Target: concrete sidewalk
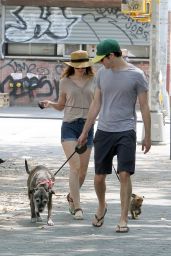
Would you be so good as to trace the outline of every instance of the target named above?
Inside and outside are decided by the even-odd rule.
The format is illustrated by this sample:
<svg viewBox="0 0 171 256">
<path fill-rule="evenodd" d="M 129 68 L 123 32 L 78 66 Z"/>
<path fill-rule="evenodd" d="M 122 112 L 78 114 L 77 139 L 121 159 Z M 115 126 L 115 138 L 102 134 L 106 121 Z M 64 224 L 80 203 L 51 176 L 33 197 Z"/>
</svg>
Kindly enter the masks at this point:
<svg viewBox="0 0 171 256">
<path fill-rule="evenodd" d="M 55 118 L 56 112 L 49 109 L 48 117 L 54 117 L 51 119 L 44 119 L 45 115 L 41 118 L 37 120 L 37 110 L 30 108 L 27 113 L 24 110 L 24 114 L 31 118 L 24 118 L 23 113 L 19 113 L 17 118 L 13 107 L 9 109 L 4 109 L 6 117 L 2 117 L 2 110 L 1 113 L 0 153 L 7 162 L 0 164 L 0 228 L 1 246 L 0 255 L 5 256 L 56 256 L 101 256 L 105 255 L 116 256 L 120 255 L 125 256 L 142 256 L 146 255 L 151 256 L 169 256 L 171 253 L 170 241 L 171 243 L 171 169 L 169 137 L 170 125 L 167 123 L 167 144 L 152 146 L 151 151 L 145 155 L 141 152 L 141 146 L 137 144 L 137 153 L 136 174 L 132 177 L 133 187 L 133 193 L 139 194 L 144 196 L 144 202 L 142 208 L 142 213 L 138 220 L 129 220 L 130 233 L 120 234 L 115 233 L 114 229 L 118 221 L 120 212 L 119 197 L 119 183 L 114 173 L 107 178 L 107 186 L 106 199 L 108 211 L 107 212 L 104 225 L 100 228 L 96 228 L 91 225 L 91 221 L 96 211 L 97 205 L 97 199 L 94 191 L 93 180 L 94 176 L 93 151 L 90 161 L 88 172 L 85 183 L 81 190 L 81 204 L 84 211 L 85 220 L 81 221 L 75 221 L 68 211 L 68 205 L 66 200 L 66 196 L 68 192 L 68 167 L 66 164 L 57 175 L 54 189 L 56 193 L 54 197 L 53 210 L 53 219 L 56 225 L 52 227 L 47 227 L 45 223 L 46 217 L 46 212 L 43 216 L 43 223 L 35 224 L 30 224 L 30 212 L 26 185 L 27 175 L 24 169 L 24 158 L 27 157 L 30 164 L 44 164 L 54 172 L 64 163 L 65 159 L 60 143 L 60 130 L 61 120 Z M 138 123 L 138 133 L 140 138 L 141 134 L 142 122 Z"/>
<path fill-rule="evenodd" d="M 63 111 L 58 111 L 52 108 L 42 109 L 41 110 L 38 106 L 31 107 L 33 106 L 12 106 L 8 107 L 0 108 L 0 119 L 2 118 L 29 119 L 45 119 L 50 120 L 62 120 L 63 118 Z M 162 133 L 164 137 L 163 142 L 166 143 L 170 143 L 170 117 L 166 116 L 165 119 L 165 124 L 163 129 L 164 129 Z M 139 109 L 138 108 L 136 112 L 137 116 L 137 142 L 141 142 L 143 132 L 142 129 L 142 118 L 141 113 Z"/>
<path fill-rule="evenodd" d="M 62 119 L 63 117 L 63 112 L 61 111 L 57 111 L 51 108 L 44 109 L 40 109 L 37 105 L 37 107 L 25 106 L 12 106 L 8 107 L 0 108 L 0 118 L 23 118 L 42 119 Z"/>
<path fill-rule="evenodd" d="M 42 119 L 59 119 L 59 120 L 63 118 L 63 111 L 57 111 L 54 109 L 53 108 L 41 109 L 37 106 L 31 107 L 33 106 L 9 106 L 11 107 L 6 107 L 0 108 L 0 118 L 23 118 Z M 137 121 L 139 122 L 143 121 L 142 120 L 141 114 L 139 109 L 137 109 Z M 165 120 L 168 125 L 170 122 L 170 117 L 166 116 Z"/>
</svg>

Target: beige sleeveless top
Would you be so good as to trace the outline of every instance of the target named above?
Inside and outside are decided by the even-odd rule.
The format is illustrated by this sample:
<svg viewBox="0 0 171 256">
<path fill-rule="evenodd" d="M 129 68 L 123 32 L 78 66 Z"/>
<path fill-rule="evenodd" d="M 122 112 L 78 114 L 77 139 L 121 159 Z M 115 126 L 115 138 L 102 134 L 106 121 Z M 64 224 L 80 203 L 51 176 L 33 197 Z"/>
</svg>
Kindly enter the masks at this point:
<svg viewBox="0 0 171 256">
<path fill-rule="evenodd" d="M 85 83 L 83 87 L 81 88 L 70 78 L 64 78 L 60 80 L 59 89 L 59 94 L 61 93 L 65 93 L 66 95 L 66 101 L 64 111 L 64 116 L 63 121 L 68 122 L 70 122 L 76 119 L 81 118 L 86 119 L 89 109 L 91 103 L 93 99 L 95 87 L 95 81 L 94 77 L 90 77 Z"/>
</svg>

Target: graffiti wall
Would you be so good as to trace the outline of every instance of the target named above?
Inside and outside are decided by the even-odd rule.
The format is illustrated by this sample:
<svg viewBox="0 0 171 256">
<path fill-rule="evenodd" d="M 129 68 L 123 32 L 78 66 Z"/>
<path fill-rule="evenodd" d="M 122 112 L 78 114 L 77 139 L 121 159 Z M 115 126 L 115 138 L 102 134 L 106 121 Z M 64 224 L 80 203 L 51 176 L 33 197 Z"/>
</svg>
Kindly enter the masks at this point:
<svg viewBox="0 0 171 256">
<path fill-rule="evenodd" d="M 99 8 L 95 9 L 77 8 L 40 7 L 6 7 L 5 12 L 5 42 L 16 42 L 20 43 L 27 42 L 41 42 L 58 43 L 60 42 L 65 43 L 69 41 L 71 43 L 96 43 L 100 40 L 110 37 L 117 39 L 123 44 L 140 45 L 149 45 L 149 37 L 150 23 L 140 23 L 131 19 L 129 16 L 123 14 L 116 8 Z"/>
<path fill-rule="evenodd" d="M 122 46 L 130 45 L 133 46 L 149 46 L 149 35 L 150 25 L 147 23 L 138 23 L 120 12 L 117 8 L 99 8 L 95 9 L 77 8 L 40 7 L 31 7 L 21 6 L 15 7 L 10 6 L 1 8 L 1 21 L 3 29 L 0 31 L 1 51 L 4 44 L 15 43 L 25 44 L 30 43 L 75 44 L 96 44 L 101 40 L 107 38 L 113 38 L 118 40 Z M 63 68 L 62 62 L 57 63 L 56 61 L 48 60 L 31 60 L 23 58 L 6 59 L 4 51 L 4 59 L 0 59 L 0 92 L 8 92 L 10 96 L 10 105 L 20 105 L 37 104 L 38 101 L 45 98 L 57 99 L 59 91 L 59 80 L 61 72 Z"/>
<path fill-rule="evenodd" d="M 9 93 L 10 99 L 10 105 L 33 105 L 31 106 L 37 105 L 38 101 L 45 99 L 50 99 L 57 100 L 59 93 L 59 82 L 61 73 L 64 67 L 63 63 L 58 63 L 46 61 L 38 61 L 20 60 L 14 59 L 10 60 L 0 61 L 0 76 L 1 80 L 0 87 L 0 92 L 2 93 L 4 92 Z M 137 62 L 133 64 L 144 70 L 144 71 L 148 79 L 149 73 L 149 62 Z M 95 72 L 98 68 L 98 65 L 94 66 Z"/>
<path fill-rule="evenodd" d="M 54 99 L 54 100 L 58 98 L 59 88 L 59 80 L 61 72 L 63 68 L 62 64 L 57 64 L 53 62 L 45 61 L 39 61 L 17 60 L 6 60 L 4 61 L 0 61 L 0 78 L 1 76 L 0 92 L 5 92 L 9 93 L 10 97 L 10 105 L 29 105 L 27 104 L 35 105 L 39 100 L 44 99 Z"/>
</svg>

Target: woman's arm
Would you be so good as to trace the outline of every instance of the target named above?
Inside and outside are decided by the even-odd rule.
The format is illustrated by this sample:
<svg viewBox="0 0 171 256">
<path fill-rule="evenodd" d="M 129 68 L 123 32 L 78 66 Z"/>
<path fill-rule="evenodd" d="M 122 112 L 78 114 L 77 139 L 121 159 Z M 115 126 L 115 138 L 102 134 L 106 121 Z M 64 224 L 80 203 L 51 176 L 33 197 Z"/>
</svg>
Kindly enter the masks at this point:
<svg viewBox="0 0 171 256">
<path fill-rule="evenodd" d="M 40 101 L 40 104 L 45 108 L 51 107 L 55 109 L 60 111 L 64 109 L 66 101 L 66 95 L 63 93 L 61 93 L 59 97 L 57 102 L 49 101 L 51 100 L 46 100 Z"/>
</svg>

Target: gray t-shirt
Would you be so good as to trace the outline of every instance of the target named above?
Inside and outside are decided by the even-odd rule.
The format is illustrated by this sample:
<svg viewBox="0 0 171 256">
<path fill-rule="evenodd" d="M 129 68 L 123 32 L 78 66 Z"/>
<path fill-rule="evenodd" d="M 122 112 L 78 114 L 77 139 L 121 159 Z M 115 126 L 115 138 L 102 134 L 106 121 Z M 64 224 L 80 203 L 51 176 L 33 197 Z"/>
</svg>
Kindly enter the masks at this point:
<svg viewBox="0 0 171 256">
<path fill-rule="evenodd" d="M 128 68 L 120 71 L 114 71 L 111 69 L 107 69 L 103 67 L 98 70 L 96 80 L 97 87 L 101 90 L 102 98 L 102 102 L 101 109 L 99 114 L 98 129 L 109 132 L 119 132 L 134 129 L 136 132 L 136 112 L 135 108 L 137 97 L 140 93 L 148 90 L 148 84 L 143 71 L 132 65 Z"/>
</svg>

